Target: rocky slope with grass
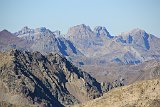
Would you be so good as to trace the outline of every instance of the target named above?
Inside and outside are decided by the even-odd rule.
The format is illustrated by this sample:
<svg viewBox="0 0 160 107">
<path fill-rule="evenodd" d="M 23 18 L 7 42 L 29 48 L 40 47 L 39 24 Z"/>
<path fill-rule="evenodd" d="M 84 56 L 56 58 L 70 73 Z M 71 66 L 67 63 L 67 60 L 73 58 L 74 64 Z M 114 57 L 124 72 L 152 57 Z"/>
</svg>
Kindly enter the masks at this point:
<svg viewBox="0 0 160 107">
<path fill-rule="evenodd" d="M 126 86 L 114 89 L 105 94 L 101 97 L 83 104 L 74 106 L 75 107 L 160 107 L 160 79 L 152 79 L 154 80 L 149 80 L 138 82 L 135 83 L 128 86 Z"/>
</svg>

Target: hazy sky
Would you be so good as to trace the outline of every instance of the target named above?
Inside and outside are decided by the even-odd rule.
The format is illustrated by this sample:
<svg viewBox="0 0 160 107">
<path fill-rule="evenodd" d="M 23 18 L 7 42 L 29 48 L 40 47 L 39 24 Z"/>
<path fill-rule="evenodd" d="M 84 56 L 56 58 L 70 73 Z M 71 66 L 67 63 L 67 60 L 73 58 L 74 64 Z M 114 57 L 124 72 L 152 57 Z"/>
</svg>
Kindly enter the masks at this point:
<svg viewBox="0 0 160 107">
<path fill-rule="evenodd" d="M 143 29 L 152 34 L 156 35 L 160 37 L 160 0 L 0 0 L 0 30 L 6 29 L 12 32 L 15 32 L 21 29 L 22 27 L 27 26 L 31 28 L 43 27 L 43 26 L 53 31 L 55 30 L 59 30 L 66 34 L 69 27 L 83 23 L 93 28 L 98 25 L 105 26 L 112 35 L 118 34 L 122 32 L 128 31 L 134 28 L 139 28 Z"/>
</svg>

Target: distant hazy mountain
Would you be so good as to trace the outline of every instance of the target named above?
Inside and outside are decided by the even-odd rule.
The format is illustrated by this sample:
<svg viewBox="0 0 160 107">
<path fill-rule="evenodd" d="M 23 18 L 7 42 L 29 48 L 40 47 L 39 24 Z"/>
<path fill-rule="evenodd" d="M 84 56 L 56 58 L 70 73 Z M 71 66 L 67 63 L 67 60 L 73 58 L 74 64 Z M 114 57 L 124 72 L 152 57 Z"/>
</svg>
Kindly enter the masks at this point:
<svg viewBox="0 0 160 107">
<path fill-rule="evenodd" d="M 103 51 L 102 53 L 102 48 L 100 47 L 104 47 L 106 42 L 106 41 L 111 40 L 109 39 L 113 37 L 111 36 L 110 36 L 109 32 L 103 27 L 97 27 L 96 26 L 95 31 L 92 31 L 89 26 L 87 26 L 83 24 L 82 25 L 78 25 L 70 28 L 67 34 L 68 39 L 72 41 L 75 45 L 85 56 L 90 57 L 96 57 L 102 55 L 104 55 Z"/>
<path fill-rule="evenodd" d="M 33 43 L 31 47 L 29 48 L 33 51 L 38 51 L 44 54 L 51 53 L 59 53 L 65 56 L 69 56 L 82 55 L 74 46 L 71 41 L 67 40 L 62 36 L 60 35 L 60 31 L 57 31 L 53 32 L 48 29 L 47 29 L 44 27 L 33 29 L 27 28 L 29 27 L 23 27 L 25 28 L 21 28 L 23 29 L 15 33 L 14 34 L 18 37 L 27 41 L 32 41 Z"/>
<path fill-rule="evenodd" d="M 91 30 L 89 26 L 82 24 L 83 25 L 78 25 L 70 28 L 67 34 L 68 39 L 72 41 L 78 50 L 80 50 L 88 59 L 84 61 L 87 65 L 87 63 L 92 64 L 105 64 L 109 62 L 113 61 L 117 63 L 131 64 L 135 64 L 149 60 L 154 59 L 160 59 L 160 47 L 159 49 L 160 43 L 160 39 L 156 37 L 153 35 L 147 33 L 143 30 L 139 29 L 134 29 L 126 33 L 123 33 L 117 36 L 111 36 L 105 27 L 101 27 L 99 26 L 94 29 L 94 31 Z"/>
<path fill-rule="evenodd" d="M 16 49 L 25 50 L 29 49 L 30 45 L 31 47 L 32 42 L 30 41 L 28 42 L 25 40 L 15 36 L 13 34 L 6 30 L 4 30 L 0 32 L 0 51 L 5 51 L 11 49 Z"/>
<path fill-rule="evenodd" d="M 124 64 L 137 64 L 146 61 L 154 59 L 159 60 L 160 58 L 160 39 L 151 34 L 147 33 L 143 30 L 139 29 L 134 29 L 126 33 L 120 33 L 122 34 L 116 36 L 112 36 L 107 30 L 105 27 L 99 26 L 95 27 L 93 31 L 89 26 L 82 24 L 80 25 L 74 26 L 69 29 L 66 35 L 61 34 L 61 32 L 57 30 L 52 32 L 44 27 L 33 29 L 31 29 L 27 27 L 22 28 L 21 30 L 15 33 L 13 38 L 16 38 L 16 40 L 20 40 L 23 42 L 19 42 L 15 41 L 14 43 L 8 43 L 6 42 L 8 37 L 4 35 L 3 31 L 1 34 L 1 38 L 2 38 L 0 43 L 1 47 L 1 51 L 2 50 L 13 48 L 19 48 L 19 47 L 24 50 L 26 49 L 32 51 L 38 51 L 42 53 L 42 54 L 53 53 L 58 53 L 65 56 L 70 58 L 70 60 L 71 60 L 77 64 L 84 65 L 105 65 L 111 62 L 119 63 Z M 7 43 L 7 47 L 3 45 Z M 24 45 L 17 45 L 20 43 Z M 7 34 L 11 36 L 12 34 Z"/>
</svg>

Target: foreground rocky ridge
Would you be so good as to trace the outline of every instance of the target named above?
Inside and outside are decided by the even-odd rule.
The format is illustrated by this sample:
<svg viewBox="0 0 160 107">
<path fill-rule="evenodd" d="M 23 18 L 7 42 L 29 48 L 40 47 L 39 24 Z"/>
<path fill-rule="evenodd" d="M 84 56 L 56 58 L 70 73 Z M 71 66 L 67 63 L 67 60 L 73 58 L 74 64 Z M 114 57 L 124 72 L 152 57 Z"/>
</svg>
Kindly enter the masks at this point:
<svg viewBox="0 0 160 107">
<path fill-rule="evenodd" d="M 101 97 L 83 104 L 74 106 L 75 107 L 160 107 L 160 79 L 155 79 L 153 80 L 149 80 L 138 82 L 135 83 L 128 86 L 126 86 L 114 89 L 109 92 L 105 94 Z"/>
<path fill-rule="evenodd" d="M 12 51 L 4 53 L 0 53 L 0 59 L 2 60 L 0 64 L 0 99 L 1 105 L 5 105 L 28 106 L 49 106 L 54 107 L 52 106 L 58 107 L 76 104 L 101 96 L 101 88 L 100 83 L 99 83 L 87 73 L 83 72 L 79 69 L 73 65 L 63 57 L 62 57 L 58 54 L 52 55 L 54 54 L 50 54 L 46 56 L 44 56 L 38 52 L 31 53 L 26 51 L 24 52 L 16 50 L 12 50 Z"/>
</svg>

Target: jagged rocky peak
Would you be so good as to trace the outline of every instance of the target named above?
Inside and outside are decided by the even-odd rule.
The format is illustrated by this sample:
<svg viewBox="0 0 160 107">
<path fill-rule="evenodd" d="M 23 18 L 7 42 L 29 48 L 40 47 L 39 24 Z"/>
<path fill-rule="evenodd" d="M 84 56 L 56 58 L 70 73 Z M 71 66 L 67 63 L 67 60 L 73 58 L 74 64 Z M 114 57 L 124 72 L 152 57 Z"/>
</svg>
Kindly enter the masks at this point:
<svg viewBox="0 0 160 107">
<path fill-rule="evenodd" d="M 79 24 L 81 25 L 74 26 L 69 29 L 67 35 L 70 37 L 74 37 L 72 36 L 77 37 L 81 37 L 79 38 L 86 37 L 90 37 L 94 35 L 94 33 L 89 26 L 87 26 L 84 24 Z"/>
<path fill-rule="evenodd" d="M 47 32 L 45 31 L 49 30 L 44 27 L 39 27 L 41 28 L 36 28 L 35 31 L 38 32 Z"/>
<path fill-rule="evenodd" d="M 27 31 L 31 29 L 27 26 L 24 26 L 22 29 L 23 31 Z"/>
<path fill-rule="evenodd" d="M 146 33 L 144 30 L 137 28 L 131 30 L 130 31 L 121 33 L 119 36 L 119 37 L 123 38 L 127 39 L 126 38 L 130 37 L 131 39 L 131 36 L 134 40 L 143 39 L 143 38 L 146 39 L 147 38 L 148 39 L 150 35 L 151 34 Z"/>
<path fill-rule="evenodd" d="M 42 27 L 34 29 L 34 33 L 35 31 L 34 35 L 38 35 L 42 37 L 43 36 L 47 36 L 47 37 L 51 36 L 55 36 L 55 34 L 50 30 L 45 27 Z"/>
<path fill-rule="evenodd" d="M 84 24 L 79 24 L 81 25 L 77 25 L 72 28 L 76 28 L 80 30 L 87 29 L 87 30 L 91 30 L 90 27 Z"/>
<path fill-rule="evenodd" d="M 135 29 L 134 29 L 130 31 L 125 33 L 121 33 L 117 38 L 118 43 L 119 42 L 126 43 L 134 43 L 134 45 L 140 46 L 144 48 L 145 49 L 149 50 L 150 48 L 150 40 L 148 39 L 151 39 L 151 35 L 147 33 L 143 30 L 138 28 L 137 28 Z M 153 35 L 152 36 L 153 38 Z"/>
<path fill-rule="evenodd" d="M 39 27 L 41 28 L 37 28 L 34 30 L 36 35 L 38 33 L 44 35 L 48 35 L 53 36 L 55 34 L 53 32 L 45 27 Z"/>
<path fill-rule="evenodd" d="M 139 32 L 143 33 L 146 32 L 142 29 L 139 28 L 135 28 L 130 31 L 131 32 Z"/>
<path fill-rule="evenodd" d="M 28 28 L 30 27 L 26 26 L 24 27 L 19 31 L 13 34 L 17 35 L 15 36 L 26 34 L 35 32 L 33 31 L 35 30 Z"/>
<path fill-rule="evenodd" d="M 113 38 L 114 37 L 110 35 L 110 34 L 105 27 L 99 26 L 97 26 L 94 28 L 94 32 L 97 34 L 95 35 L 99 37 L 104 36 L 109 38 Z"/>
<path fill-rule="evenodd" d="M 149 34 L 147 33 L 145 33 L 147 32 L 141 29 L 137 28 L 132 30 L 129 32 L 129 35 L 133 36 L 135 38 L 143 38 L 141 37 L 145 38 L 149 38 Z"/>
<path fill-rule="evenodd" d="M 134 37 L 135 36 L 139 36 L 140 37 L 145 35 L 146 34 L 147 34 L 145 31 L 139 28 L 137 28 L 130 30 L 131 31 L 121 33 L 120 36 L 129 36 L 129 35 Z"/>
<path fill-rule="evenodd" d="M 48 29 L 44 27 L 40 27 L 40 28 L 33 29 L 25 28 L 20 31 L 15 33 L 18 37 L 22 38 L 29 41 L 33 41 L 41 39 L 46 39 L 50 37 L 55 37 L 54 33 Z"/>
<path fill-rule="evenodd" d="M 36 33 L 52 33 L 50 30 L 44 27 L 37 28 L 35 29 L 31 29 L 26 26 L 24 27 L 19 31 L 15 33 L 15 35 L 21 37 L 29 35 L 27 36 L 31 35 L 34 35 Z"/>
</svg>

